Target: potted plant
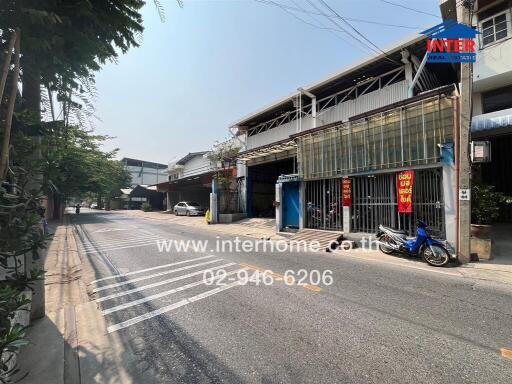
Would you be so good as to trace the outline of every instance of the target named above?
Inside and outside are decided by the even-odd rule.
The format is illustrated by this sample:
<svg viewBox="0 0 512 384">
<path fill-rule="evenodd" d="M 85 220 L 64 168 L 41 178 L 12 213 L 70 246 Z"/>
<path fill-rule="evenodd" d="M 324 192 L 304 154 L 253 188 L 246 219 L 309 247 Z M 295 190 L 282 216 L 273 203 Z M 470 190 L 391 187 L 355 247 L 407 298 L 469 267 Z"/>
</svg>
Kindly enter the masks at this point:
<svg viewBox="0 0 512 384">
<path fill-rule="evenodd" d="M 474 237 L 482 239 L 489 239 L 491 234 L 492 224 L 500 215 L 500 204 L 504 203 L 506 199 L 502 193 L 494 191 L 494 186 L 478 183 L 472 186 L 472 202 L 471 211 L 472 215 L 471 234 Z"/>
</svg>

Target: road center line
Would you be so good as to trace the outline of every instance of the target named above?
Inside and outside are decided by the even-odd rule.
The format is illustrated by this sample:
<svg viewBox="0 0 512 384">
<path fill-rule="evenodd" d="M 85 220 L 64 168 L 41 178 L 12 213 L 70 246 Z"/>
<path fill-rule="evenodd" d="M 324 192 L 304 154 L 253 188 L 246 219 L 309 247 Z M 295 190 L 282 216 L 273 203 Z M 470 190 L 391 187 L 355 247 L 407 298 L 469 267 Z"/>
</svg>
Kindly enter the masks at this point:
<svg viewBox="0 0 512 384">
<path fill-rule="evenodd" d="M 144 269 L 111 276 L 98 279 L 91 282 L 91 284 L 102 281 L 128 276 L 155 270 L 183 264 L 195 261 L 203 260 L 209 258 L 215 257 L 215 255 L 207 255 L 209 256 L 200 257 L 181 261 L 163 265 L 153 267 Z"/>
<path fill-rule="evenodd" d="M 102 302 L 111 299 L 120 297 L 134 293 L 144 290 L 154 288 L 163 285 L 186 279 L 195 276 L 203 274 L 208 271 L 212 271 L 236 265 L 236 263 L 229 263 L 222 265 L 202 270 L 188 274 L 165 280 L 153 283 L 139 287 L 105 296 L 100 298 L 95 301 L 98 302 Z"/>
<path fill-rule="evenodd" d="M 224 275 L 218 276 L 211 278 L 205 279 L 192 283 L 169 290 L 152 295 L 136 300 L 116 306 L 106 309 L 101 312 L 105 315 L 124 309 L 166 296 L 189 289 L 198 286 L 205 284 L 210 284 L 217 280 L 222 279 L 226 276 L 230 276 L 235 274 L 244 269 L 238 269 L 233 271 L 229 272 Z"/>
<path fill-rule="evenodd" d="M 128 280 L 121 282 L 107 285 L 95 288 L 92 293 L 94 293 L 108 289 L 118 287 L 136 282 L 153 278 L 189 269 L 201 266 L 218 262 L 223 259 L 216 259 L 214 260 L 205 262 L 186 266 L 161 272 L 146 276 L 142 276 L 137 278 Z"/>
<path fill-rule="evenodd" d="M 107 328 L 108 333 L 111 333 L 152 318 L 168 312 L 179 308 L 186 305 L 203 299 L 221 292 L 226 290 L 240 285 L 240 281 L 236 281 L 227 285 L 210 290 L 205 292 L 180 301 L 178 302 L 130 319 L 113 325 Z"/>
<path fill-rule="evenodd" d="M 505 358 L 510 359 L 512 360 L 512 350 L 504 348 L 502 348 L 500 349 L 501 353 L 501 356 Z"/>
</svg>

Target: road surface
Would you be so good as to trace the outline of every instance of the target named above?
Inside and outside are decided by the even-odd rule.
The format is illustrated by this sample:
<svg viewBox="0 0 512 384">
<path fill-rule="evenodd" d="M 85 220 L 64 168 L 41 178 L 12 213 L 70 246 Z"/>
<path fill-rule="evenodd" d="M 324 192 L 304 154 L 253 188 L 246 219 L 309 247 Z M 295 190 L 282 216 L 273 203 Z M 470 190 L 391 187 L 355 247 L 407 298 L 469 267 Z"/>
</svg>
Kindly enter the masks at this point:
<svg viewBox="0 0 512 384">
<path fill-rule="evenodd" d="M 72 217 L 72 223 L 76 226 L 84 253 L 97 271 L 94 297 L 106 318 L 109 332 L 117 332 L 131 353 L 126 366 L 147 383 L 489 383 L 512 383 L 512 361 L 501 355 L 512 348 L 512 290 L 510 286 L 494 284 L 431 271 L 418 270 L 325 253 L 241 251 L 217 249 L 213 246 L 232 237 L 187 226 L 131 217 L 118 213 L 84 210 L 82 214 Z M 183 251 L 158 249 L 157 240 L 208 240 L 208 249 Z M 282 277 L 288 275 L 307 276 L 301 284 L 286 284 Z M 256 270 L 272 270 L 264 275 Z"/>
</svg>

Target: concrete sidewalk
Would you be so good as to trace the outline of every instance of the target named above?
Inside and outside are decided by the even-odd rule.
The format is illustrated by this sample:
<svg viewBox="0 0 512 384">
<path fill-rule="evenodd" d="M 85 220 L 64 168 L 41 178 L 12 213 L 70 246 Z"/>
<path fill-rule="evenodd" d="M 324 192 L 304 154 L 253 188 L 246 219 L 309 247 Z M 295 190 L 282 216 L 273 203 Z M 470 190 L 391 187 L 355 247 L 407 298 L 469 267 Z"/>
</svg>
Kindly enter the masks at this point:
<svg viewBox="0 0 512 384">
<path fill-rule="evenodd" d="M 334 254 L 344 257 L 359 258 L 364 260 L 413 269 L 462 277 L 496 282 L 506 284 L 512 284 L 512 265 L 505 265 L 493 263 L 477 262 L 461 265 L 454 265 L 444 268 L 436 268 L 428 265 L 420 259 L 391 255 L 387 255 L 377 250 L 365 250 L 357 248 L 349 251 L 341 250 L 336 250 Z"/>
<path fill-rule="evenodd" d="M 56 227 L 53 239 L 50 244 L 45 261 L 46 280 L 45 284 L 46 306 L 46 316 L 34 322 L 27 334 L 30 344 L 22 349 L 19 360 L 21 374 L 28 372 L 28 376 L 22 382 L 26 384 L 34 384 L 49 383 L 53 384 L 86 383 L 139 383 L 144 382 L 143 378 L 133 377 L 128 371 L 130 355 L 127 349 L 115 334 L 108 334 L 106 322 L 95 302 L 90 301 L 86 284 L 94 279 L 96 274 L 88 260 L 80 258 L 73 228 L 69 225 L 63 224 Z"/>
</svg>

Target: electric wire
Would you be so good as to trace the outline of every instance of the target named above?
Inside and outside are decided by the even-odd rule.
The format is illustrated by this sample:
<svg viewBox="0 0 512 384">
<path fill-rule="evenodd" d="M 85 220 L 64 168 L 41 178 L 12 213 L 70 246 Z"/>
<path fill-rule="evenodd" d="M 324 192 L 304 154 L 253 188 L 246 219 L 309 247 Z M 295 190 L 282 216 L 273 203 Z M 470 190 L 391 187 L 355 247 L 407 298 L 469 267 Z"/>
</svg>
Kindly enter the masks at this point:
<svg viewBox="0 0 512 384">
<path fill-rule="evenodd" d="M 297 6 L 292 6 L 280 3 L 270 0 L 254 0 L 257 2 L 264 4 L 276 6 L 287 9 L 293 11 L 304 13 L 309 15 L 322 16 L 329 18 L 339 18 L 334 15 L 329 15 L 324 12 L 319 11 L 315 12 L 315 11 L 305 9 L 294 1 L 292 2 Z M 372 24 L 381 26 L 398 28 L 416 30 L 421 28 L 417 26 L 410 26 L 398 24 L 385 23 L 379 21 L 371 20 L 349 17 L 345 17 L 345 19 L 354 22 Z"/>
<path fill-rule="evenodd" d="M 438 15 L 423 11 L 413 8 L 406 6 L 402 4 L 396 3 L 386 0 L 379 0 L 382 2 L 391 5 L 409 10 L 414 12 L 423 14 L 431 16 L 438 18 L 442 18 Z"/>
<path fill-rule="evenodd" d="M 346 24 L 356 33 L 370 45 L 375 48 L 373 50 L 377 53 L 382 53 L 387 59 L 395 64 L 402 65 L 393 59 L 384 51 L 370 40 L 342 16 L 336 11 L 331 7 L 329 5 L 325 0 L 320 0 L 321 3 L 331 12 L 339 18 Z M 309 4 L 314 4 L 311 0 L 307 0 Z M 351 34 L 349 35 L 353 36 L 356 40 L 361 41 L 356 37 Z"/>
</svg>

